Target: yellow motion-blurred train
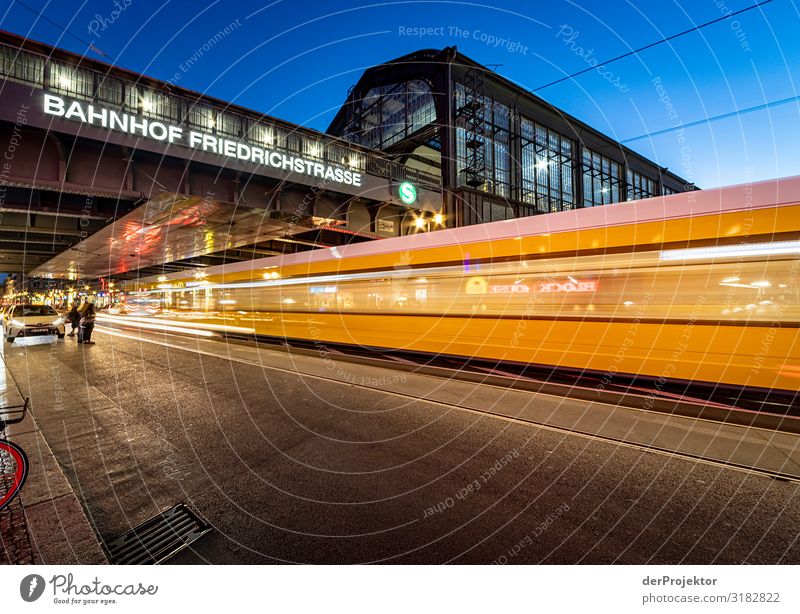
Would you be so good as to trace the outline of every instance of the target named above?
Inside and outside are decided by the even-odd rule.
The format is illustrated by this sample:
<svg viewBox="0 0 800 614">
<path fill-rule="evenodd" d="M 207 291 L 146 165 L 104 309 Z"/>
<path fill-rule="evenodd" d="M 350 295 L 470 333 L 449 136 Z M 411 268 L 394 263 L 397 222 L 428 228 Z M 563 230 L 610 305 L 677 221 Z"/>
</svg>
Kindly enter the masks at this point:
<svg viewBox="0 0 800 614">
<path fill-rule="evenodd" d="M 136 319 L 164 330 L 179 328 L 270 336 L 323 344 L 346 344 L 458 357 L 478 358 L 593 376 L 595 381 L 644 380 L 656 388 L 677 384 L 746 391 L 750 396 L 777 394 L 791 407 L 800 382 L 800 282 L 800 177 L 684 194 L 371 242 L 209 268 L 198 274 L 180 273 L 137 281 L 138 300 L 160 307 L 158 316 Z"/>
</svg>

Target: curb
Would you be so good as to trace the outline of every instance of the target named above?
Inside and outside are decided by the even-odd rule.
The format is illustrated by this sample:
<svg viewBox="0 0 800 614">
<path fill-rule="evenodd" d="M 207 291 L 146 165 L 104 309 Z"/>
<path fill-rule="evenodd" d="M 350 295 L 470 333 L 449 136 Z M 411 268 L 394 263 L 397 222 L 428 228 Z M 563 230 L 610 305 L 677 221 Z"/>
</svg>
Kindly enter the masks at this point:
<svg viewBox="0 0 800 614">
<path fill-rule="evenodd" d="M 8 562 L 16 564 L 44 564 L 53 565 L 76 564 L 108 564 L 108 560 L 79 500 L 38 426 L 32 409 L 23 422 L 9 426 L 6 430 L 6 437 L 18 444 L 25 450 L 30 462 L 28 478 L 21 492 L 3 514 L 11 510 L 11 517 L 15 519 L 8 528 L 12 535 L 3 534 L 0 544 L 5 548 Z M 0 390 L 0 399 L 5 396 L 4 404 L 22 404 L 23 398 L 17 384 L 1 358 L 1 367 L 5 372 L 6 390 Z M 8 544 L 17 545 L 10 553 Z M 24 542 L 26 534 L 30 548 Z"/>
</svg>

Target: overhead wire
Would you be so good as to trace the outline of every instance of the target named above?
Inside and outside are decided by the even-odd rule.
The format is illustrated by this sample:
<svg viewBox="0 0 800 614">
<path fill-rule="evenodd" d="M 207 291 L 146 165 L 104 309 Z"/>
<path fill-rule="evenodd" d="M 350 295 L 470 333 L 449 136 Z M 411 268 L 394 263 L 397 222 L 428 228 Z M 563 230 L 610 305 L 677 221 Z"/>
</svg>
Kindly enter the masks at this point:
<svg viewBox="0 0 800 614">
<path fill-rule="evenodd" d="M 604 66 L 639 53 L 669 41 L 714 24 L 731 18 L 742 13 L 761 7 L 774 1 L 775 0 L 762 0 L 762 1 L 747 7 L 726 14 L 720 17 L 675 34 L 663 38 L 638 48 L 619 55 L 604 61 L 600 62 L 576 72 L 562 77 L 533 89 L 532 92 L 536 92 L 567 80 L 569 80 L 586 73 L 594 70 L 599 66 Z"/>
<path fill-rule="evenodd" d="M 14 2 L 35 15 L 42 20 L 57 28 L 72 38 L 87 46 L 87 49 L 92 51 L 112 61 L 116 60 L 100 49 L 92 42 L 88 41 L 73 33 L 63 26 L 44 15 L 42 11 L 30 6 L 21 0 L 11 0 Z"/>
<path fill-rule="evenodd" d="M 650 137 L 653 137 L 683 129 L 713 122 L 720 120 L 774 107 L 786 104 L 793 102 L 800 101 L 800 95 L 791 97 L 754 106 L 706 118 L 699 120 L 666 128 L 621 140 L 620 143 L 626 143 Z"/>
</svg>

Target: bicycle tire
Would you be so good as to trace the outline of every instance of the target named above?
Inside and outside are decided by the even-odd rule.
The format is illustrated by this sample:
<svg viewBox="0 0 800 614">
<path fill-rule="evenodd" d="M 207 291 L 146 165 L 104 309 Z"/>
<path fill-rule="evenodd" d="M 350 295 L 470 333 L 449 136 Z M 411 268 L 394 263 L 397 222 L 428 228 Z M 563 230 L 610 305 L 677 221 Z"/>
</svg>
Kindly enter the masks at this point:
<svg viewBox="0 0 800 614">
<path fill-rule="evenodd" d="M 27 478 L 29 463 L 26 454 L 18 445 L 6 440 L 0 440 L 0 510 L 4 509 L 22 489 Z"/>
</svg>

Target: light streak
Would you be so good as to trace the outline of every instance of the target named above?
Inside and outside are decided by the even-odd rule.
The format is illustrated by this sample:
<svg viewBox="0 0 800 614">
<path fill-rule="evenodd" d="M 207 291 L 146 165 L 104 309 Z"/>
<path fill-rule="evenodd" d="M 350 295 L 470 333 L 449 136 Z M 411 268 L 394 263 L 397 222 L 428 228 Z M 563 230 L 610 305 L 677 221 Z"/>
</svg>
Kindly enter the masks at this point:
<svg viewBox="0 0 800 614">
<path fill-rule="evenodd" d="M 122 324 L 155 324 L 176 327 L 176 321 L 146 317 L 122 316 L 101 315 L 96 318 L 100 321 L 104 321 Z M 249 327 L 243 327 L 220 324 L 205 323 L 197 322 L 179 322 L 178 325 L 183 326 L 190 326 L 197 329 L 202 329 L 214 331 L 228 332 L 254 333 L 256 329 Z"/>
<path fill-rule="evenodd" d="M 729 258 L 795 254 L 800 254 L 800 241 L 783 241 L 777 242 L 746 244 L 710 247 L 692 248 L 661 251 L 659 255 L 660 260 L 664 261 Z"/>
</svg>

